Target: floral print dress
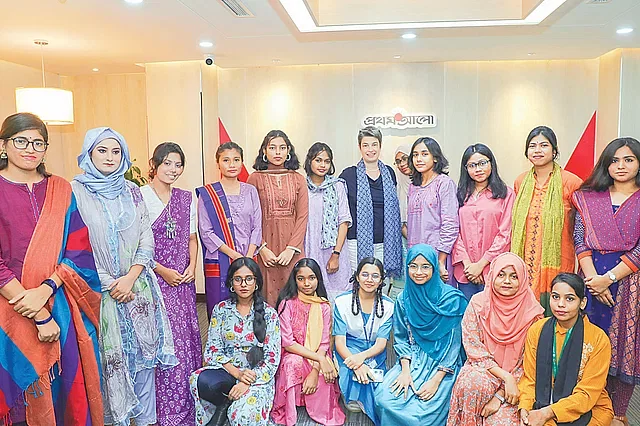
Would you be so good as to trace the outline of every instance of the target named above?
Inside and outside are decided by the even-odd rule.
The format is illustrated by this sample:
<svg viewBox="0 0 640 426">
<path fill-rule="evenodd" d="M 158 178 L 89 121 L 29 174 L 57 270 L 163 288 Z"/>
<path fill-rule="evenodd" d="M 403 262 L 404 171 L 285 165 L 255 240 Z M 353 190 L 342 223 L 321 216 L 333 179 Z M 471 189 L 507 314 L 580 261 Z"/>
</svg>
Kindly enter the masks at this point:
<svg viewBox="0 0 640 426">
<path fill-rule="evenodd" d="M 258 342 L 253 332 L 254 309 L 246 317 L 239 313 L 234 302 L 226 300 L 219 303 L 213 308 L 204 357 L 204 367 L 194 372 L 190 378 L 190 388 L 196 402 L 196 425 L 206 425 L 215 412 L 216 406 L 200 398 L 198 393 L 197 382 L 200 372 L 209 369 L 222 369 L 223 365 L 230 362 L 239 369 L 250 369 L 246 354 Z M 249 425 L 264 426 L 269 425 L 269 417 L 275 393 L 275 376 L 280 362 L 281 350 L 281 337 L 278 316 L 275 310 L 265 303 L 266 336 L 264 342 L 264 360 L 254 368 L 257 380 L 242 397 L 231 404 L 228 411 L 228 418 L 231 426 L 244 426 Z"/>
</svg>

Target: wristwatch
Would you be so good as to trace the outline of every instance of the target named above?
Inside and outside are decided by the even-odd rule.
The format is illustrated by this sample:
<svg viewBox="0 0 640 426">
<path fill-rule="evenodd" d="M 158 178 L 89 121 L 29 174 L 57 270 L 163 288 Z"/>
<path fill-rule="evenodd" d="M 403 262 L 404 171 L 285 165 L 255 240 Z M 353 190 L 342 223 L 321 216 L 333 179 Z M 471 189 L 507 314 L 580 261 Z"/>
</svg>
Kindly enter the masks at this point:
<svg viewBox="0 0 640 426">
<path fill-rule="evenodd" d="M 333 250 L 332 254 L 334 254 L 338 256 L 340 256 L 341 252 L 336 250 Z"/>
<path fill-rule="evenodd" d="M 617 281 L 617 277 L 611 270 L 607 272 L 607 275 L 610 280 L 611 278 L 612 283 Z"/>
</svg>

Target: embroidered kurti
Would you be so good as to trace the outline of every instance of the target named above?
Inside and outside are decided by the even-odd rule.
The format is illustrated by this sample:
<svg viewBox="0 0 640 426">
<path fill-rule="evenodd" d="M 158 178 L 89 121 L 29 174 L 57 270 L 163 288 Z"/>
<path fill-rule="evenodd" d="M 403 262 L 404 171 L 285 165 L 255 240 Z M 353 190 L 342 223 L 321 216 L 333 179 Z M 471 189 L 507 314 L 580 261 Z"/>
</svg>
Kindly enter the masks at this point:
<svg viewBox="0 0 640 426">
<path fill-rule="evenodd" d="M 288 426 L 294 426 L 297 421 L 296 406 L 305 406 L 308 414 L 314 421 L 326 426 L 335 426 L 344 424 L 345 416 L 339 405 L 340 389 L 338 383 L 327 384 L 320 373 L 316 393 L 308 395 L 302 395 L 302 384 L 313 368 L 308 360 L 299 355 L 288 352 L 283 349 L 282 360 L 276 380 L 276 394 L 272 416 L 276 423 Z M 282 332 L 282 346 L 285 348 L 296 343 L 304 346 L 309 313 L 311 305 L 306 304 L 296 298 L 287 300 L 280 314 L 280 321 Z M 330 345 L 331 309 L 328 303 L 321 304 L 323 323 L 323 332 L 319 349 L 328 351 Z"/>
<path fill-rule="evenodd" d="M 550 179 L 542 186 L 536 185 L 534 189 L 525 228 L 520 231 L 525 233 L 524 252 L 523 259 L 527 265 L 531 281 L 531 286 L 538 300 L 541 294 L 549 292 L 552 277 L 548 280 L 541 278 L 542 260 L 543 226 L 544 202 L 549 186 Z M 560 271 L 571 272 L 575 271 L 575 252 L 573 240 L 574 216 L 572 208 L 571 197 L 573 193 L 582 184 L 582 180 L 573 174 L 561 169 L 561 174 L 563 190 L 564 223 L 562 228 L 561 249 L 562 254 Z M 514 184 L 514 189 L 517 194 L 524 179 L 529 171 L 519 175 Z M 542 305 L 548 307 L 548 303 Z"/>
<path fill-rule="evenodd" d="M 464 273 L 463 261 L 477 262 L 484 258 L 489 263 L 498 255 L 509 251 L 511 238 L 511 223 L 513 204 L 515 200 L 515 192 L 507 187 L 507 196 L 503 199 L 494 199 L 490 190 L 485 190 L 476 197 L 470 197 L 458 211 L 460 227 L 460 232 L 451 253 L 455 279 L 460 283 L 469 282 Z M 482 270 L 485 279 L 489 271 L 489 264 Z"/>
<path fill-rule="evenodd" d="M 305 255 L 317 261 L 321 268 L 323 274 L 324 284 L 331 302 L 340 294 L 350 288 L 349 278 L 351 277 L 351 270 L 348 253 L 346 251 L 347 246 L 345 244 L 339 257 L 339 267 L 338 271 L 332 274 L 327 273 L 326 266 L 333 252 L 333 247 L 324 249 L 321 247 L 323 219 L 324 219 L 323 208 L 323 191 L 309 192 L 309 215 L 304 247 L 305 247 Z M 345 185 L 341 182 L 335 183 L 338 198 L 337 213 L 337 219 L 338 225 L 344 223 L 351 224 L 351 217 L 348 206 L 346 190 Z"/>
<path fill-rule="evenodd" d="M 169 370 L 156 369 L 156 393 L 158 424 L 162 426 L 177 426 L 190 423 L 195 416 L 195 406 L 190 394 L 188 379 L 191 373 L 202 366 L 202 350 L 196 305 L 196 296 L 195 281 L 174 286 L 168 285 L 161 276 L 157 274 L 158 284 L 163 296 L 168 318 L 171 325 L 176 355 L 180 363 Z M 145 203 L 149 208 L 155 243 L 155 261 L 165 267 L 183 273 L 190 262 L 189 243 L 190 235 L 196 232 L 196 228 L 193 196 L 189 191 L 173 188 L 168 207 L 163 204 L 151 187 L 145 186 L 141 188 Z M 167 238 L 166 225 L 169 215 L 176 221 L 176 233 L 174 238 Z"/>
<path fill-rule="evenodd" d="M 260 201 L 256 188 L 252 185 L 240 182 L 240 193 L 237 195 L 226 194 L 226 199 L 228 203 L 233 222 L 234 242 L 239 253 L 246 255 L 250 244 L 254 244 L 258 248 L 262 242 L 262 214 Z M 224 243 L 213 231 L 210 219 L 202 200 L 198 200 L 198 225 L 200 233 L 200 237 L 206 250 L 205 255 L 205 259 L 218 259 L 218 249 Z"/>
<path fill-rule="evenodd" d="M 603 275 L 623 261 L 634 273 L 612 284 L 609 288 L 615 303 L 613 308 L 603 304 L 588 293 L 587 313 L 591 321 L 607 332 L 611 340 L 612 350 L 610 374 L 628 384 L 640 384 L 640 378 L 640 190 L 635 193 L 619 206 L 612 206 L 609 191 L 597 192 L 580 190 L 574 193 L 574 202 L 577 208 L 574 233 L 576 252 L 579 259 L 591 255 L 597 273 Z"/>
<path fill-rule="evenodd" d="M 305 257 L 304 250 L 304 237 L 306 233 L 309 209 L 307 184 L 305 178 L 300 174 L 294 171 L 282 170 L 267 170 L 251 174 L 247 182 L 255 186 L 259 195 L 262 212 L 262 224 L 263 240 L 267 243 L 267 247 L 277 256 L 288 247 L 292 247 L 297 250 L 288 266 L 275 266 L 266 268 L 260 257 L 259 262 L 264 279 L 264 295 L 269 304 L 275 306 L 279 292 L 286 282 L 293 267 L 299 259 Z"/>
<path fill-rule="evenodd" d="M 206 369 L 223 369 L 224 364 L 230 363 L 239 369 L 250 369 L 246 356 L 250 349 L 258 343 L 253 331 L 254 312 L 253 307 L 247 316 L 240 315 L 234 302 L 227 300 L 219 303 L 213 308 L 204 358 L 204 367 L 195 371 L 190 378 L 191 392 L 196 402 L 196 413 L 195 424 L 199 426 L 206 425 L 215 412 L 216 406 L 199 397 L 197 383 L 199 374 Z M 242 397 L 232 403 L 228 410 L 228 420 L 232 426 L 245 426 L 249 425 L 264 426 L 269 425 L 269 415 L 273 403 L 275 387 L 275 376 L 280 361 L 281 349 L 281 337 L 278 316 L 272 307 L 265 305 L 266 336 L 263 343 L 264 359 L 252 370 L 256 373 L 257 379 Z"/>
<path fill-rule="evenodd" d="M 352 312 L 352 292 L 345 292 L 336 298 L 333 319 L 333 336 L 345 336 L 347 349 L 353 354 L 361 353 L 373 347 L 376 342 L 377 338 L 389 339 L 393 323 L 393 314 L 394 304 L 392 300 L 383 295 L 382 301 L 384 310 L 382 318 L 377 317 L 374 312 L 366 314 L 362 312 L 355 317 Z M 374 392 L 379 383 L 361 384 L 354 380 L 354 372 L 344 364 L 344 360 L 336 350 L 335 357 L 338 363 L 339 373 L 339 385 L 346 402 L 355 401 L 359 402 L 365 413 L 377 426 L 381 425 L 380 420 L 375 412 L 375 405 Z M 386 372 L 386 363 L 387 355 L 386 350 L 372 358 L 368 358 L 365 362 L 371 369 L 380 369 Z"/>
<path fill-rule="evenodd" d="M 462 323 L 462 337 L 467 360 L 461 370 L 453 390 L 451 400 L 451 405 L 447 426 L 511 426 L 519 424 L 518 407 L 507 403 L 502 404 L 497 412 L 486 418 L 481 416 L 482 409 L 499 389 L 502 385 L 502 381 L 489 372 L 491 368 L 499 366 L 485 344 L 484 339 L 484 333 L 478 315 L 472 303 L 468 305 Z M 523 354 L 521 354 L 514 369 L 510 372 L 517 382 L 523 374 Z"/>
<path fill-rule="evenodd" d="M 447 419 L 452 389 L 462 364 L 462 352 L 461 329 L 459 325 L 443 338 L 444 355 L 442 359 L 436 360 L 431 358 L 415 341 L 408 321 L 404 299 L 400 293 L 395 302 L 394 317 L 394 348 L 398 357 L 397 364 L 385 375 L 384 380 L 375 390 L 375 399 L 377 406 L 377 411 L 382 425 L 402 425 L 407 426 L 444 425 Z M 440 370 L 446 373 L 435 395 L 428 401 L 419 400 L 413 390 L 409 390 L 408 397 L 405 401 L 403 394 L 397 397 L 391 392 L 390 387 L 401 373 L 400 358 L 410 358 L 410 372 L 417 391 Z"/>
<path fill-rule="evenodd" d="M 430 245 L 440 252 L 450 254 L 459 232 L 458 203 L 456 193 L 456 186 L 453 180 L 446 175 L 440 174 L 427 185 L 418 187 L 413 184 L 409 186 L 408 197 L 407 230 L 409 248 L 421 243 Z"/>
<path fill-rule="evenodd" d="M 139 188 L 128 181 L 123 192 L 112 200 L 88 191 L 83 184 L 74 180 L 72 186 L 78 201 L 78 207 L 87 224 L 90 239 L 102 287 L 102 300 L 100 316 L 100 347 L 102 370 L 102 383 L 106 424 L 128 425 L 132 417 L 140 425 L 156 423 L 155 412 L 152 418 L 140 418 L 139 414 L 146 412 L 151 399 L 155 400 L 155 390 L 153 380 L 149 380 L 143 385 L 135 382 L 139 375 L 144 381 L 142 371 L 157 367 L 168 368 L 179 364 L 174 351 L 173 338 L 162 295 L 153 269 L 154 239 L 148 213 Z M 115 280 L 127 274 L 133 265 L 142 265 L 143 269 L 132 289 L 135 297 L 130 303 L 120 303 L 111 297 L 109 288 Z"/>
<path fill-rule="evenodd" d="M 600 328 L 590 323 L 588 319 L 584 316 L 584 339 L 581 363 L 578 375 L 578 381 L 571 395 L 550 405 L 559 423 L 572 422 L 590 410 L 592 411 L 592 418 L 588 425 L 592 426 L 608 426 L 613 418 L 613 411 L 610 399 L 605 388 L 611 354 L 611 347 L 608 337 Z M 528 332 L 524 355 L 524 373 L 518 384 L 520 392 L 519 409 L 531 410 L 535 401 L 536 358 L 538 344 L 542 328 L 549 318 L 538 321 L 531 326 Z M 555 336 L 556 353 L 560 354 L 568 330 L 563 328 L 558 323 Z M 555 421 L 548 421 L 544 426 L 556 426 Z"/>
</svg>

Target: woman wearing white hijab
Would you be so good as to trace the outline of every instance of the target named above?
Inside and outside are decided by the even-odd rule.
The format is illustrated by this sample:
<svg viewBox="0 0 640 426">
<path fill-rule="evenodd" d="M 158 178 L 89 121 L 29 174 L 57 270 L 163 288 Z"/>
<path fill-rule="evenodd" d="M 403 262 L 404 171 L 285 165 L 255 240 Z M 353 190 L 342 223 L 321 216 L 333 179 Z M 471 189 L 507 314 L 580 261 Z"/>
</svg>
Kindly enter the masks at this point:
<svg viewBox="0 0 640 426">
<path fill-rule="evenodd" d="M 124 175 L 131 165 L 128 148 L 122 135 L 106 126 L 87 131 L 78 164 L 85 173 L 75 177 L 72 186 L 80 212 L 89 230 L 89 237 L 101 283 L 102 293 L 99 338 L 102 372 L 102 384 L 105 424 L 128 426 L 133 418 L 137 426 L 156 424 L 155 367 L 168 368 L 177 364 L 171 331 L 153 267 L 154 239 L 148 213 L 139 188 L 134 184 L 125 180 Z"/>
<path fill-rule="evenodd" d="M 402 224 L 402 250 L 403 262 L 407 255 L 407 215 L 408 193 L 409 186 L 411 182 L 411 171 L 409 167 L 409 158 L 411 151 L 410 145 L 401 145 L 396 148 L 394 156 L 394 163 L 399 173 L 396 173 L 397 185 L 397 190 L 400 212 L 400 216 Z M 404 287 L 405 278 L 403 270 L 402 276 L 392 280 L 392 286 L 389 292 L 389 296 L 395 300 L 396 296 L 401 292 Z"/>
</svg>

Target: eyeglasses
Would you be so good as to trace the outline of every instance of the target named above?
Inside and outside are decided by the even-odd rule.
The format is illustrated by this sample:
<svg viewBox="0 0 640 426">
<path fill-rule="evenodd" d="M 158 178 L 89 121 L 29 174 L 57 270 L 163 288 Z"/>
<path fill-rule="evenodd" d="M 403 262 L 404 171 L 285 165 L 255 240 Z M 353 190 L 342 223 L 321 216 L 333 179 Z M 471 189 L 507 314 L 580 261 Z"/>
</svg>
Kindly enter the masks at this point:
<svg viewBox="0 0 640 426">
<path fill-rule="evenodd" d="M 395 161 L 394 161 L 397 166 L 399 166 L 403 163 L 407 163 L 408 161 L 408 155 L 404 155 L 399 158 L 395 159 Z"/>
<path fill-rule="evenodd" d="M 359 274 L 362 280 L 366 280 L 370 278 L 374 282 L 380 282 L 382 277 L 381 276 L 380 274 L 376 273 L 371 274 L 367 272 L 362 272 Z"/>
<path fill-rule="evenodd" d="M 28 145 L 31 144 L 35 152 L 45 152 L 49 144 L 42 139 L 38 139 L 30 140 L 24 137 L 16 137 L 14 138 L 9 138 L 6 140 L 11 140 L 15 148 L 19 150 L 23 150 L 27 149 Z"/>
<path fill-rule="evenodd" d="M 482 160 L 474 163 L 467 163 L 465 166 L 467 170 L 475 170 L 476 168 L 480 168 L 484 169 L 486 167 L 490 164 L 490 161 L 486 160 Z"/>
<path fill-rule="evenodd" d="M 234 285 L 236 285 L 240 286 L 244 283 L 246 283 L 248 287 L 249 286 L 254 284 L 256 280 L 256 277 L 252 275 L 245 276 L 247 277 L 235 276 L 233 277 L 233 281 Z"/>
<path fill-rule="evenodd" d="M 408 268 L 410 272 L 417 272 L 421 270 L 425 272 L 428 272 L 433 270 L 433 266 L 429 264 L 419 265 L 418 265 L 414 263 L 410 263 Z"/>
</svg>

